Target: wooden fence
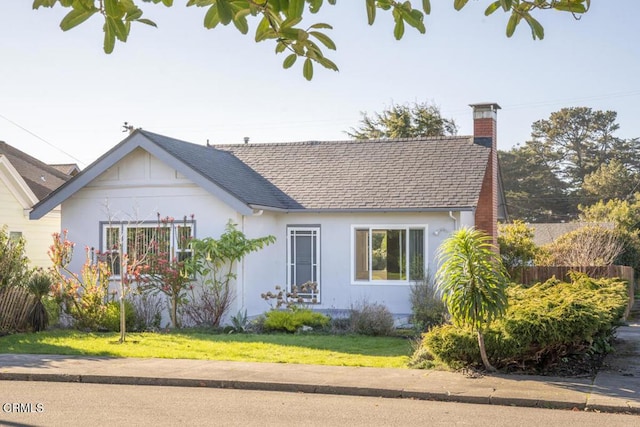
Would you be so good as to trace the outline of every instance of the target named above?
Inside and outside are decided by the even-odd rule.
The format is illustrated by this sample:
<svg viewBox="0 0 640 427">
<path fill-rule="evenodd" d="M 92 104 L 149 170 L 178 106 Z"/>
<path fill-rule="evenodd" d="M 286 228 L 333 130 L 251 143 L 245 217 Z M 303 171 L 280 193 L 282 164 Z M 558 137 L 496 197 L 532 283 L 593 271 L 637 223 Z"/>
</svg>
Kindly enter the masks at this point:
<svg viewBox="0 0 640 427">
<path fill-rule="evenodd" d="M 28 329 L 28 323 L 27 318 L 35 302 L 35 297 L 28 292 L 25 288 L 9 286 L 0 290 L 0 331 L 16 331 Z"/>
<path fill-rule="evenodd" d="M 528 285 L 532 285 L 536 283 L 543 282 L 555 276 L 558 280 L 569 281 L 569 272 L 574 271 L 585 273 L 590 277 L 596 278 L 600 278 L 604 277 L 611 278 L 617 277 L 628 281 L 628 294 L 629 298 L 627 308 L 623 319 L 627 318 L 634 303 L 635 285 L 633 268 L 628 266 L 614 265 L 608 266 L 587 266 L 579 267 L 557 266 L 546 266 L 524 267 L 518 272 L 521 274 L 519 282 Z"/>
</svg>

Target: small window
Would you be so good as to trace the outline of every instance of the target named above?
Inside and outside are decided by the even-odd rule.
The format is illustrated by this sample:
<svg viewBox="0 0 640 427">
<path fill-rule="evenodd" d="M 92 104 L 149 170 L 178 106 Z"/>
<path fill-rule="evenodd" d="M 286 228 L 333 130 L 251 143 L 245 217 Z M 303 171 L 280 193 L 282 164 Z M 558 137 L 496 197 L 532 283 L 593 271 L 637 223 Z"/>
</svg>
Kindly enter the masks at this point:
<svg viewBox="0 0 640 427">
<path fill-rule="evenodd" d="M 382 227 L 370 226 L 356 226 L 353 232 L 353 279 L 357 282 L 372 282 L 376 283 L 395 282 L 406 282 L 424 279 L 425 263 L 425 226 L 386 226 Z"/>
<path fill-rule="evenodd" d="M 10 231 L 9 234 L 9 238 L 12 240 L 17 241 L 21 239 L 23 235 L 21 231 Z"/>
</svg>

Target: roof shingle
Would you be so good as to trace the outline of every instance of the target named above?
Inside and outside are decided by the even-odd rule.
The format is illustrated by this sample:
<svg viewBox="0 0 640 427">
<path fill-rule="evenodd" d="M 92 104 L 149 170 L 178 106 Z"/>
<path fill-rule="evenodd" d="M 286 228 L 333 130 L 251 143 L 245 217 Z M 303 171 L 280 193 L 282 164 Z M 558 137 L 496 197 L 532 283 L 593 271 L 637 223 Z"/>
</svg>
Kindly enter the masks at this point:
<svg viewBox="0 0 640 427">
<path fill-rule="evenodd" d="M 473 143 L 473 137 L 439 137 L 427 138 L 383 140 L 364 140 L 262 144 L 216 145 L 216 149 L 230 153 L 289 196 L 299 207 L 287 206 L 290 209 L 378 210 L 382 209 L 405 210 L 468 208 L 476 206 L 488 160 L 490 149 Z"/>
<path fill-rule="evenodd" d="M 51 166 L 11 146 L 5 142 L 0 141 L 0 155 L 6 156 L 9 161 L 23 179 L 27 185 L 38 199 L 42 200 L 49 194 L 70 179 L 71 177 Z"/>
</svg>

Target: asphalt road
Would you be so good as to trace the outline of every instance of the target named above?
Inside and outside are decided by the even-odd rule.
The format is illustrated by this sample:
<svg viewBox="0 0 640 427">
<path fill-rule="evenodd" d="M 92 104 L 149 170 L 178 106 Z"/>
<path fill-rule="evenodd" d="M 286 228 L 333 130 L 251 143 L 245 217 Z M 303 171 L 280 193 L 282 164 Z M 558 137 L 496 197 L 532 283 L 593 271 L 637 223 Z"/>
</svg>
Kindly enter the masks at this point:
<svg viewBox="0 0 640 427">
<path fill-rule="evenodd" d="M 440 426 L 556 426 L 629 426 L 640 425 L 640 415 L 612 414 L 442 402 L 329 395 L 200 388 L 35 382 L 0 381 L 0 426 L 175 426 L 179 425 L 200 426 L 240 425 L 245 426 L 398 426 L 417 425 Z"/>
</svg>

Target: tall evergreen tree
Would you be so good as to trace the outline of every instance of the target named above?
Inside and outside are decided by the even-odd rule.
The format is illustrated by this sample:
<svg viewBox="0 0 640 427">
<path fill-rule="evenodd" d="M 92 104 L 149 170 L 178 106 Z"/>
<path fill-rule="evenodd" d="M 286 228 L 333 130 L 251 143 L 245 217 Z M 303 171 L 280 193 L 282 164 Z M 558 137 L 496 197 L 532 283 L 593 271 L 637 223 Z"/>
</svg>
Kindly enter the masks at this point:
<svg viewBox="0 0 640 427">
<path fill-rule="evenodd" d="M 402 104 L 394 104 L 389 108 L 381 112 L 375 113 L 370 117 L 366 112 L 362 114 L 362 118 L 359 126 L 346 132 L 351 138 L 360 139 L 399 138 L 426 137 L 452 135 L 457 134 L 457 126 L 453 119 L 447 119 L 442 117 L 440 110 L 436 105 L 425 103 Z"/>
<path fill-rule="evenodd" d="M 595 111 L 587 107 L 571 107 L 552 113 L 548 119 L 535 121 L 532 126 L 532 140 L 526 143 L 536 152 L 543 157 L 557 176 L 567 182 L 573 190 L 579 189 L 587 175 L 596 171 L 600 165 L 608 161 L 613 155 L 613 150 L 617 140 L 613 133 L 620 128 L 616 121 L 617 113 L 613 111 Z"/>
<path fill-rule="evenodd" d="M 595 110 L 587 107 L 570 107 L 551 113 L 548 119 L 538 120 L 532 124 L 532 138 L 521 147 L 516 147 L 506 152 L 500 152 L 501 167 L 509 212 L 512 218 L 533 222 L 556 222 L 576 219 L 579 204 L 588 205 L 602 199 L 623 198 L 640 189 L 639 177 L 640 163 L 640 141 L 636 139 L 625 140 L 614 135 L 619 128 L 616 112 Z"/>
<path fill-rule="evenodd" d="M 570 219 L 574 211 L 567 196 L 567 184 L 556 176 L 550 165 L 545 161 L 544 157 L 534 152 L 530 146 L 516 147 L 509 151 L 499 151 L 500 165 L 507 205 L 510 217 L 529 222 L 558 222 Z"/>
</svg>

